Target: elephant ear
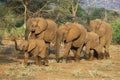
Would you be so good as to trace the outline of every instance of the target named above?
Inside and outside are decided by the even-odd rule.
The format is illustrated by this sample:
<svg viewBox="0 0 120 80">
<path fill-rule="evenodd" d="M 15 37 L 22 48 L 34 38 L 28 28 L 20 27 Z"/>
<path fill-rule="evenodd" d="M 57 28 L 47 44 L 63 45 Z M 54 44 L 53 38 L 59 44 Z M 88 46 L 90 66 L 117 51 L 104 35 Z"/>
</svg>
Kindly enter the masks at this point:
<svg viewBox="0 0 120 80">
<path fill-rule="evenodd" d="M 28 44 L 29 42 L 28 51 L 28 52 L 32 51 L 36 46 L 36 41 L 34 40 L 29 40 Z"/>
<path fill-rule="evenodd" d="M 68 34 L 66 38 L 66 42 L 72 41 L 73 40 L 79 37 L 80 35 L 80 29 L 76 26 L 72 26 L 70 30 L 69 29 Z"/>
<path fill-rule="evenodd" d="M 38 34 L 45 30 L 46 30 L 46 29 L 48 25 L 47 21 L 45 19 L 41 18 L 37 18 L 37 25 L 35 29 L 35 33 Z"/>
</svg>

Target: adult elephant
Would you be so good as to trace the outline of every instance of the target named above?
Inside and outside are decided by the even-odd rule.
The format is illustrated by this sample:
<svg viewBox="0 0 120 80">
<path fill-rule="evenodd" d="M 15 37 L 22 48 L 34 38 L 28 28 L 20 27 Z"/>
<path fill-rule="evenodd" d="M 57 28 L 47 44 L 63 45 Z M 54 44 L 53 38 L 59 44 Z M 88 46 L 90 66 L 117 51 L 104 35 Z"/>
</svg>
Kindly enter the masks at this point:
<svg viewBox="0 0 120 80">
<path fill-rule="evenodd" d="M 52 44 L 52 46 L 55 46 L 56 44 L 56 37 L 57 29 L 57 25 L 54 21 L 50 19 L 38 18 L 31 18 L 29 19 L 28 19 L 25 33 L 25 37 L 26 41 L 28 39 L 36 39 L 34 38 L 43 39 L 45 41 L 48 47 L 51 46 L 50 44 Z"/>
<path fill-rule="evenodd" d="M 70 50 L 70 48 L 73 52 L 75 57 L 75 61 L 79 62 L 80 54 L 86 37 L 86 29 L 84 28 L 85 27 L 77 23 L 72 23 L 68 22 L 62 25 L 58 28 L 57 37 L 57 51 L 58 63 L 60 58 L 65 58 L 67 63 L 68 59 L 68 57 Z M 62 44 L 60 43 L 64 43 L 65 47 L 64 54 L 63 52 L 62 57 L 60 52 L 61 46 Z"/>
<path fill-rule="evenodd" d="M 54 21 L 50 19 L 38 18 L 32 18 L 28 19 L 26 28 L 25 33 L 25 39 L 32 38 L 32 39 L 36 38 L 43 39 L 47 42 L 55 42 L 57 29 L 57 25 Z"/>
<path fill-rule="evenodd" d="M 94 32 L 98 34 L 99 36 L 100 42 L 100 46 L 101 46 L 105 48 L 104 54 L 104 58 L 109 58 L 110 57 L 109 53 L 109 49 L 112 38 L 112 28 L 110 24 L 104 21 L 99 19 L 94 19 L 96 20 L 91 20 L 89 23 L 89 30 Z"/>
</svg>

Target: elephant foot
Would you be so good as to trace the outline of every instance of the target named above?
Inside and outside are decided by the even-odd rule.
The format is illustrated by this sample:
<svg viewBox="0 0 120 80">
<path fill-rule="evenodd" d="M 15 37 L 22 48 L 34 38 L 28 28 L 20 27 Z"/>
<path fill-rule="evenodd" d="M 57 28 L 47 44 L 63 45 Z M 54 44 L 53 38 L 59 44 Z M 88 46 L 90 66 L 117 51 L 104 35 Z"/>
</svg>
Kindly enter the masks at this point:
<svg viewBox="0 0 120 80">
<path fill-rule="evenodd" d="M 99 53 L 101 54 L 98 54 L 98 60 L 100 60 L 104 59 L 104 57 L 103 53 Z"/>
<path fill-rule="evenodd" d="M 56 62 L 58 63 L 62 63 L 64 59 L 63 57 L 61 58 L 56 58 Z"/>
<path fill-rule="evenodd" d="M 28 64 L 24 64 L 24 67 L 27 68 Z"/>
<path fill-rule="evenodd" d="M 100 55 L 101 60 L 102 59 L 104 59 L 104 54 L 102 52 Z"/>
<path fill-rule="evenodd" d="M 26 68 L 29 64 L 26 62 L 28 61 L 24 59 L 24 65 Z"/>
<path fill-rule="evenodd" d="M 94 60 L 93 59 L 93 57 L 89 58 L 90 61 Z"/>
<path fill-rule="evenodd" d="M 56 62 L 59 63 L 60 63 L 60 59 L 56 59 Z"/>
<path fill-rule="evenodd" d="M 44 65 L 47 66 L 48 66 L 49 62 L 48 60 L 44 60 Z"/>
<path fill-rule="evenodd" d="M 89 54 L 89 60 L 92 61 L 93 59 L 93 54 Z"/>
<path fill-rule="evenodd" d="M 105 58 L 105 59 L 109 59 L 110 57 L 109 52 L 105 52 L 105 56 L 104 54 Z"/>
<path fill-rule="evenodd" d="M 79 63 L 81 61 L 79 60 L 75 60 L 75 62 Z"/>
<path fill-rule="evenodd" d="M 66 61 L 66 63 L 72 63 L 72 60 L 69 58 L 67 58 Z"/>
<path fill-rule="evenodd" d="M 70 60 L 66 60 L 66 63 L 72 63 L 72 61 Z"/>
<path fill-rule="evenodd" d="M 89 60 L 90 58 L 90 54 L 86 54 L 86 60 Z"/>
<path fill-rule="evenodd" d="M 76 57 L 75 62 L 80 62 L 80 60 L 81 59 L 77 58 Z"/>
</svg>

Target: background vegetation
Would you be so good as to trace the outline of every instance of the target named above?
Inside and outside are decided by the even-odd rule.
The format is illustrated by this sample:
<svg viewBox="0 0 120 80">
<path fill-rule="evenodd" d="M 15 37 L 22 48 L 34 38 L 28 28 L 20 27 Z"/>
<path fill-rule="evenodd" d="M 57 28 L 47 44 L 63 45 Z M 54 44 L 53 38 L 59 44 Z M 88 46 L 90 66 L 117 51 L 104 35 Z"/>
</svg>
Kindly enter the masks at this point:
<svg viewBox="0 0 120 80">
<path fill-rule="evenodd" d="M 87 4 L 83 1 L 85 0 L 0 0 L 0 35 L 0 39 L 4 39 L 8 38 L 12 36 L 22 37 L 24 36 L 25 24 L 27 19 L 31 17 L 39 17 L 50 18 L 54 20 L 59 25 L 68 21 L 72 21 L 70 22 L 76 21 L 86 26 L 87 28 L 87 20 L 88 18 L 93 19 L 97 18 L 104 19 L 105 19 L 112 25 L 113 29 L 113 43 L 120 43 L 120 14 L 114 11 L 104 9 L 104 8 L 91 7 L 87 6 L 90 4 Z M 84 7 L 81 5 L 86 4 L 86 6 Z M 93 4 L 93 2 L 89 3 L 92 4 Z"/>
</svg>

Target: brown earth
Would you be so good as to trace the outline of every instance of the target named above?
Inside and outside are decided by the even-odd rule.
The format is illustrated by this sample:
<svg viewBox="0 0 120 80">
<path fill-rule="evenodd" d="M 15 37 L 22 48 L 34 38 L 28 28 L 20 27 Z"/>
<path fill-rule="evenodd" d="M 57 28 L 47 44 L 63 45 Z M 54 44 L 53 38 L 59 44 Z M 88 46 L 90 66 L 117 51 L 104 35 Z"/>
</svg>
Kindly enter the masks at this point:
<svg viewBox="0 0 120 80">
<path fill-rule="evenodd" d="M 55 59 L 49 60 L 49 66 L 40 66 L 40 67 L 33 64 L 32 64 L 25 68 L 23 65 L 23 54 L 16 51 L 14 48 L 13 42 L 6 40 L 2 42 L 4 43 L 4 45 L 0 45 L 0 80 L 120 80 L 120 45 L 111 45 L 110 48 L 110 54 L 111 58 L 106 60 L 99 60 L 87 61 L 83 59 L 78 63 L 73 62 L 71 63 L 67 63 L 67 65 L 64 61 L 61 63 L 56 63 Z M 33 62 L 32 58 L 30 58 L 29 62 Z"/>
</svg>

